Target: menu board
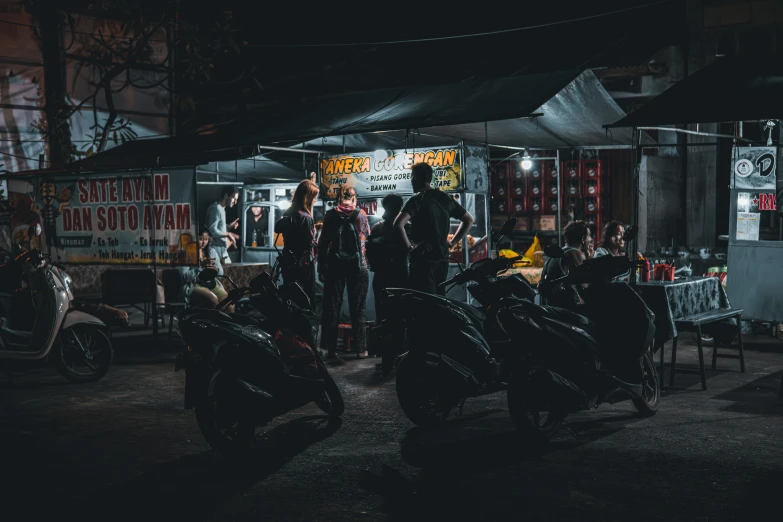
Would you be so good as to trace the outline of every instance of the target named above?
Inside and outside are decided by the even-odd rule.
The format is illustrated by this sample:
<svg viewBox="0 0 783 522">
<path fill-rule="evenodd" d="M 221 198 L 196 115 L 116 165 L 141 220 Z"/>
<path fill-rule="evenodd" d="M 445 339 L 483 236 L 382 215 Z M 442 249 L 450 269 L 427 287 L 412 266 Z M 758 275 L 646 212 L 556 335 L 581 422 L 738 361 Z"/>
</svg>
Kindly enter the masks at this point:
<svg viewBox="0 0 783 522">
<path fill-rule="evenodd" d="M 760 218 L 760 213 L 744 212 L 737 212 L 736 240 L 757 241 L 759 240 Z"/>
</svg>

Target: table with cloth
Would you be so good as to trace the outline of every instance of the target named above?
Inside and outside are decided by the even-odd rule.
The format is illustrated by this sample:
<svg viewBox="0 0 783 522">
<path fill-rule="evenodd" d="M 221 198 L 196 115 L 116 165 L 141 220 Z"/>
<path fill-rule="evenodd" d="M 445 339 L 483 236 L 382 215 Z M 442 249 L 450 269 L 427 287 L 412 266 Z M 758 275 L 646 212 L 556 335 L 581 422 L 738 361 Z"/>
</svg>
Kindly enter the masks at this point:
<svg viewBox="0 0 783 522">
<path fill-rule="evenodd" d="M 647 305 L 655 315 L 656 339 L 655 343 L 657 347 L 678 336 L 675 320 L 722 308 L 729 308 L 730 304 L 724 289 L 717 277 L 698 277 L 694 276 L 682 280 L 638 282 L 637 285 L 642 297 Z"/>
</svg>

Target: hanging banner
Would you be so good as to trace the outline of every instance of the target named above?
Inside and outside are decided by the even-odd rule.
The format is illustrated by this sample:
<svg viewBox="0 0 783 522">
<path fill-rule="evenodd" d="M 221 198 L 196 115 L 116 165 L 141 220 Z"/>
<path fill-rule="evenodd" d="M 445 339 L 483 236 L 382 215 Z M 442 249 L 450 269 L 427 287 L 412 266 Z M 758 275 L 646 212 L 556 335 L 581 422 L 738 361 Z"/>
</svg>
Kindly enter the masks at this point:
<svg viewBox="0 0 783 522">
<path fill-rule="evenodd" d="M 731 177 L 731 188 L 742 189 L 762 190 L 775 192 L 777 190 L 776 183 L 776 159 L 777 151 L 775 147 L 735 147 L 733 151 L 733 171 Z"/>
<path fill-rule="evenodd" d="M 322 158 L 320 162 L 321 188 L 329 198 L 334 198 L 339 188 L 345 185 L 354 188 L 358 198 L 367 197 L 382 197 L 389 193 L 410 194 L 414 193 L 410 178 L 412 165 L 423 162 L 432 166 L 434 171 L 432 187 L 448 192 L 458 191 L 463 188 L 461 146 L 411 150 L 385 150 L 363 153 L 345 154 Z"/>
<path fill-rule="evenodd" d="M 184 265 L 196 263 L 195 222 L 195 173 L 192 168 L 161 173 L 147 173 L 97 174 L 86 177 L 27 178 L 9 180 L 12 242 L 28 247 L 30 240 L 27 236 L 27 227 L 40 223 L 43 229 L 40 247 L 51 255 L 53 260 L 71 264 L 143 264 Z"/>
</svg>

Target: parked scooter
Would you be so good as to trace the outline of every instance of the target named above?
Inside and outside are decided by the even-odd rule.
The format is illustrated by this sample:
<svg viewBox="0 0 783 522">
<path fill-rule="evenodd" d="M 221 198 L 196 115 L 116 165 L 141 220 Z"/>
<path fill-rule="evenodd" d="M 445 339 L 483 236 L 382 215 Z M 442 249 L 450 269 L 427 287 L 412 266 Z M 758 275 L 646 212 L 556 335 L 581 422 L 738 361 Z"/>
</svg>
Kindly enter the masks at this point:
<svg viewBox="0 0 783 522">
<path fill-rule="evenodd" d="M 465 399 L 506 390 L 512 369 L 516 367 L 522 353 L 505 332 L 498 328 L 496 318 L 499 302 L 505 298 L 533 301 L 536 292 L 527 281 L 517 274 L 505 277 L 497 277 L 523 258 L 519 256 L 514 258 L 483 259 L 440 285 L 443 289 L 456 284 L 476 283 L 467 287 L 469 293 L 481 304 L 480 308 L 452 299 L 407 289 L 387 289 L 386 294 L 389 304 L 389 314 L 382 326 L 386 342 L 394 342 L 394 336 L 401 334 L 402 355 L 398 358 L 396 385 L 398 400 L 406 416 L 418 426 L 432 426 L 445 420 L 456 406 L 462 409 Z M 515 220 L 509 220 L 503 227 L 502 234 L 514 227 Z"/>
<path fill-rule="evenodd" d="M 503 299 L 497 317 L 499 325 L 522 350 L 525 355 L 512 375 L 508 393 L 509 411 L 517 428 L 534 440 L 545 441 L 553 436 L 568 413 L 596 408 L 603 403 L 611 404 L 631 400 L 638 412 L 646 416 L 655 414 L 661 401 L 658 375 L 649 350 L 655 337 L 654 315 L 636 291 L 625 282 L 615 280 L 640 265 L 624 256 L 604 256 L 588 260 L 559 279 L 549 280 L 546 275 L 538 289 L 544 298 L 556 284 L 589 285 L 581 291 L 584 302 L 584 315 L 553 307 L 535 305 L 526 301 Z M 553 245 L 544 250 L 549 258 L 562 258 L 564 254 L 560 247 Z M 638 227 L 630 227 L 625 234 L 626 241 L 632 240 L 638 232 Z"/>
<path fill-rule="evenodd" d="M 344 411 L 344 402 L 340 391 L 314 347 L 317 323 L 313 329 L 310 309 L 300 306 L 301 300 L 291 296 L 296 287 L 306 299 L 303 289 L 296 284 L 289 285 L 285 292 L 280 290 L 267 273 L 255 277 L 248 287 L 239 288 L 226 276 L 222 276 L 234 285 L 228 296 L 216 309 L 188 309 L 180 315 L 178 328 L 188 347 L 177 357 L 175 371 L 186 369 L 185 409 L 194 409 L 200 430 L 212 448 L 227 457 L 238 457 L 246 454 L 255 445 L 255 427 L 264 425 L 274 418 L 313 402 L 330 417 L 340 417 Z M 238 303 L 248 294 L 255 310 L 252 315 L 239 313 L 229 315 L 225 311 L 229 305 Z M 215 270 L 205 269 L 198 275 L 201 282 L 210 282 L 218 275 Z"/>
<path fill-rule="evenodd" d="M 52 362 L 61 375 L 71 381 L 80 383 L 97 381 L 106 374 L 112 363 L 113 351 L 111 343 L 106 333 L 106 325 L 96 317 L 72 308 L 73 299 L 72 282 L 62 266 L 52 263 L 50 257 L 37 250 L 26 250 L 15 256 L 11 252 L 2 251 L 11 258 L 0 269 L 0 361 L 6 361 L 6 365 Z M 29 237 L 41 235 L 41 225 L 36 225 L 29 230 Z M 25 289 L 22 284 L 23 280 L 28 285 Z"/>
</svg>

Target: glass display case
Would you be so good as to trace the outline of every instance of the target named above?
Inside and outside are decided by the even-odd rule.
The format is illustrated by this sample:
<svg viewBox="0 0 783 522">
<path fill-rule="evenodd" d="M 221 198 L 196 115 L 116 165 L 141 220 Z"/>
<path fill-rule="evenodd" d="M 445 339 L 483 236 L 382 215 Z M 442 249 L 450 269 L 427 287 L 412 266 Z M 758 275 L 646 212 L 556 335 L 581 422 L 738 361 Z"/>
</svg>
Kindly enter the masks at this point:
<svg viewBox="0 0 783 522">
<path fill-rule="evenodd" d="M 275 247 L 281 248 L 283 244 L 283 236 L 275 237 L 274 230 L 275 224 L 289 207 L 292 198 L 298 184 L 266 184 L 264 185 L 247 185 L 243 187 L 240 203 L 241 207 L 241 259 L 243 263 L 274 263 L 277 255 Z M 314 206 L 314 221 L 318 230 L 323 221 L 324 211 L 324 204 L 319 199 Z"/>
</svg>

